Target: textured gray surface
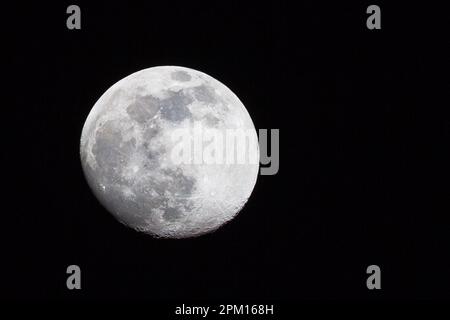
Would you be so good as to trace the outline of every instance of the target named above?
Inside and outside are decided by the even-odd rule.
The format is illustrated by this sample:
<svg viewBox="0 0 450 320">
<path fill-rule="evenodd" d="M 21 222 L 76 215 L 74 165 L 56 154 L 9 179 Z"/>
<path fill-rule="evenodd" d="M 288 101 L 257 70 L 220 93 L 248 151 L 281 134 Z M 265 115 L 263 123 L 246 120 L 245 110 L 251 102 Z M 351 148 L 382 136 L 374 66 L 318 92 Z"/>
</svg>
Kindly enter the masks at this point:
<svg viewBox="0 0 450 320">
<path fill-rule="evenodd" d="M 255 185 L 258 171 L 258 163 L 234 164 L 174 164 L 169 158 L 175 142 L 171 139 L 173 131 L 180 128 L 192 128 L 197 124 L 224 132 L 228 129 L 252 129 L 250 142 L 258 153 L 256 132 L 250 117 L 242 103 L 228 88 L 208 75 L 188 68 L 167 66 L 146 69 L 132 74 L 115 84 L 103 94 L 91 110 L 83 128 L 80 147 L 82 164 L 88 183 L 99 200 L 119 221 L 137 230 L 161 237 L 183 238 L 200 235 L 214 230 L 233 218 L 245 204 Z"/>
</svg>

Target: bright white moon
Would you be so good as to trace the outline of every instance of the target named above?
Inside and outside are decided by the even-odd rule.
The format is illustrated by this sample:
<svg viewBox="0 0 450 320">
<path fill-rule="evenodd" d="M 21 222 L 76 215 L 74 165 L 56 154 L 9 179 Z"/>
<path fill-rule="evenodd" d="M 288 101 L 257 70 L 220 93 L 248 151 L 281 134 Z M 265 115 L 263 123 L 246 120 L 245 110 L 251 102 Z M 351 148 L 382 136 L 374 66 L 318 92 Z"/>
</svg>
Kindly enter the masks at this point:
<svg viewBox="0 0 450 320">
<path fill-rule="evenodd" d="M 82 130 L 80 149 L 82 166 L 89 185 L 100 202 L 121 222 L 130 227 L 157 237 L 182 238 L 197 236 L 213 231 L 236 216 L 251 195 L 256 182 L 259 166 L 259 151 L 256 131 L 246 108 L 233 92 L 217 80 L 201 72 L 188 68 L 172 66 L 162 66 L 142 70 L 132 74 L 116 83 L 101 96 L 90 112 Z M 244 152 L 246 161 L 208 161 L 198 161 L 199 149 L 207 155 L 208 147 L 212 157 L 235 150 L 237 158 Z M 247 132 L 244 143 L 245 150 L 238 147 L 224 148 L 231 141 L 228 132 Z M 183 159 L 192 161 L 174 161 L 175 150 L 184 150 Z M 218 135 L 198 136 L 198 127 L 205 132 L 213 132 Z M 174 138 L 179 132 L 184 132 L 182 137 Z"/>
</svg>

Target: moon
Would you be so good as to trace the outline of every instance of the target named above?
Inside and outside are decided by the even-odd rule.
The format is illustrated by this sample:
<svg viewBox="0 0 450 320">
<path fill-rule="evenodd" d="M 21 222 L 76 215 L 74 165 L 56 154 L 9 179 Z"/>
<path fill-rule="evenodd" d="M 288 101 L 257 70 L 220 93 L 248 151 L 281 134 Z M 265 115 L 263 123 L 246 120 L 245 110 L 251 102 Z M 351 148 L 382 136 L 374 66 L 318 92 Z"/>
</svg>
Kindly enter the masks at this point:
<svg viewBox="0 0 450 320">
<path fill-rule="evenodd" d="M 141 70 L 122 79 L 113 85 L 100 97 L 91 110 L 83 126 L 80 142 L 80 152 L 82 168 L 88 184 L 99 201 L 117 220 L 127 226 L 155 237 L 172 238 L 189 238 L 212 232 L 233 219 L 244 206 L 254 189 L 259 169 L 259 150 L 257 134 L 250 115 L 241 101 L 229 88 L 209 75 L 193 69 L 176 66 L 159 66 Z"/>
</svg>

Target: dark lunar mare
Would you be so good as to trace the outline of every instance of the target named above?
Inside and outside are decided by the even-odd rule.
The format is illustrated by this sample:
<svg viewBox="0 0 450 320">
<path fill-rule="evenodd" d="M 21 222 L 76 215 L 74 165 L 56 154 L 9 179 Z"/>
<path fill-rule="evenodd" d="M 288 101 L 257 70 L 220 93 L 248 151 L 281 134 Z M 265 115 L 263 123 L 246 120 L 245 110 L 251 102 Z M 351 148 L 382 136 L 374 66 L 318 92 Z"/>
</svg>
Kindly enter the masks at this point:
<svg viewBox="0 0 450 320">
<path fill-rule="evenodd" d="M 99 179 L 99 185 L 91 186 L 105 207 L 116 215 L 120 221 L 136 229 L 145 229 L 148 224 L 147 219 L 152 219 L 152 209 L 158 209 L 164 210 L 162 217 L 169 222 L 173 222 L 183 217 L 183 211 L 189 211 L 193 205 L 189 198 L 195 188 L 195 179 L 184 175 L 180 168 L 161 170 L 168 180 L 160 180 L 144 173 L 159 169 L 160 156 L 165 151 L 163 146 L 157 151 L 149 149 L 150 141 L 160 133 L 161 128 L 156 122 L 152 122 L 153 126 L 149 126 L 150 119 L 160 110 L 162 116 L 176 122 L 189 115 L 186 105 L 192 102 L 192 98 L 188 98 L 183 92 L 170 93 L 169 98 L 159 99 L 150 95 L 140 96 L 127 107 L 127 113 L 142 129 L 144 142 L 138 147 L 134 138 L 124 142 L 122 133 L 124 126 L 130 122 L 125 119 L 105 121 L 96 133 L 92 151 L 98 165 L 95 171 L 91 168 L 86 168 L 86 173 Z M 125 177 L 123 170 L 134 154 L 144 154 L 145 158 L 140 169 L 136 174 L 136 178 L 130 179 Z M 108 188 L 107 197 L 101 188 L 100 184 Z M 124 193 L 124 188 L 128 188 L 132 191 L 132 195 Z M 170 203 L 166 194 L 172 195 L 173 199 Z"/>
</svg>

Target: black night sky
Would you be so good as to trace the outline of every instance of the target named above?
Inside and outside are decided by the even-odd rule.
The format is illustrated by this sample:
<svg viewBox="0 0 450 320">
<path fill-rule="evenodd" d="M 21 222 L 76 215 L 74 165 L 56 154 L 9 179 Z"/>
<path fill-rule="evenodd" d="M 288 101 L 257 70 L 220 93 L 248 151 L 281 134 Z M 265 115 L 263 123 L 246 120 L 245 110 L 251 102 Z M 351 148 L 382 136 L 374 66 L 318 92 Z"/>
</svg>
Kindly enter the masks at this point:
<svg viewBox="0 0 450 320">
<path fill-rule="evenodd" d="M 144 5 L 125 3 L 117 4 L 80 1 L 82 30 L 66 29 L 66 4 L 4 5 L 2 18 L 6 26 L 6 74 L 8 103 L 2 107 L 4 135 L 2 158 L 4 165 L 2 224 L 2 300 L 46 300 L 71 301 L 138 300 L 165 306 L 181 303 L 251 301 L 257 303 L 344 301 L 376 302 L 450 298 L 449 219 L 450 144 L 449 79 L 449 24 L 442 8 L 425 4 L 415 7 L 379 3 L 382 14 L 382 30 L 367 30 L 367 3 L 299 1 L 289 5 L 278 1 L 250 3 L 222 1 L 208 3 L 149 1 Z M 160 65 L 178 65 L 200 70 L 223 82 L 243 101 L 257 128 L 280 129 L 280 170 L 276 176 L 259 176 L 254 192 L 244 209 L 235 219 L 213 234 L 186 240 L 157 240 L 122 226 L 97 201 L 84 179 L 79 157 L 79 141 L 85 118 L 101 94 L 115 82 L 137 70 Z M 66 268 L 73 263 L 82 269 L 82 290 L 72 292 L 66 288 Z M 382 290 L 366 289 L 366 268 L 373 263 L 382 267 Z"/>
</svg>

